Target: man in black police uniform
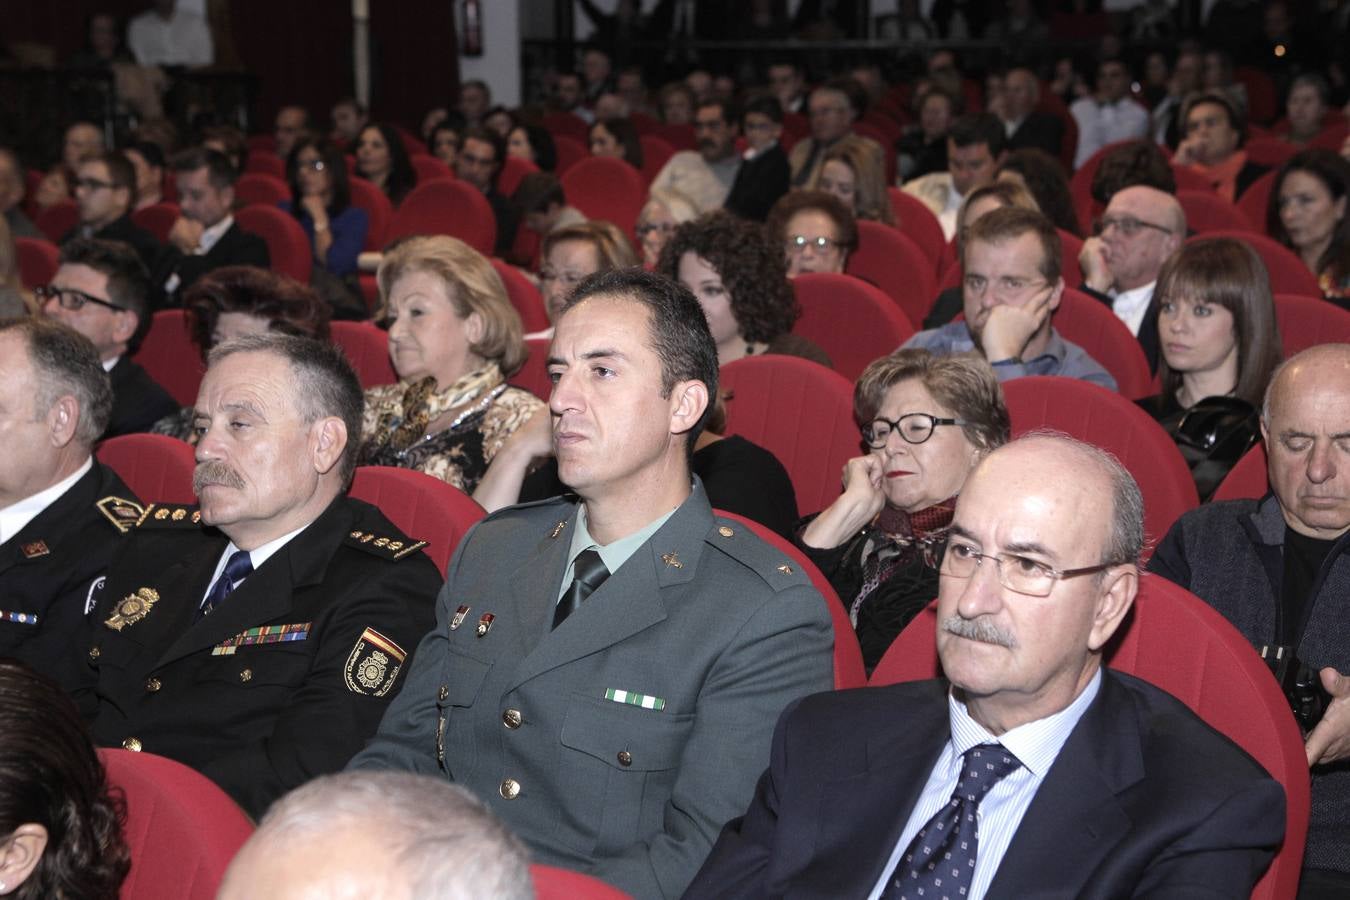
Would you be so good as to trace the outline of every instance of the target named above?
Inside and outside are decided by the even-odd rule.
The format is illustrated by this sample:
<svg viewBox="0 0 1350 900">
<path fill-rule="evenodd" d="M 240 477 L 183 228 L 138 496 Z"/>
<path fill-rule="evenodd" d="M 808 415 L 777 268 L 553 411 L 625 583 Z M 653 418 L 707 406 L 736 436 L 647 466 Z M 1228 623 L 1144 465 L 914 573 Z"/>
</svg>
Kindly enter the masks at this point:
<svg viewBox="0 0 1350 900">
<path fill-rule="evenodd" d="M 268 333 L 231 340 L 213 350 L 195 409 L 198 509 L 149 506 L 126 551 L 113 565 L 92 617 L 88 654 L 95 700 L 92 731 L 98 743 L 167 755 L 204 772 L 257 817 L 275 797 L 317 775 L 336 770 L 373 734 L 420 637 L 431 627 L 439 574 L 418 543 L 400 534 L 377 509 L 345 496 L 360 431 L 362 396 L 356 377 L 337 348 L 302 338 Z"/>
<path fill-rule="evenodd" d="M 0 321 L 0 475 L 0 656 L 16 656 L 69 690 L 76 684 L 84 663 L 79 645 L 87 604 L 125 532 L 135 524 L 143 509 L 116 473 L 93 458 L 91 448 L 105 427 L 112 404 L 112 391 L 93 344 L 73 329 L 40 318 Z"/>
</svg>

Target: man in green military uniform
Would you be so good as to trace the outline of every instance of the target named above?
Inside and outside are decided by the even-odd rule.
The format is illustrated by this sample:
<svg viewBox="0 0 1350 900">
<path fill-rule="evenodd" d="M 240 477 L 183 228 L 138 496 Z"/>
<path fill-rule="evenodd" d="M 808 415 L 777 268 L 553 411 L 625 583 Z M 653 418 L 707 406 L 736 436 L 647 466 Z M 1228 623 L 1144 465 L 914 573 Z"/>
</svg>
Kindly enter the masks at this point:
<svg viewBox="0 0 1350 900">
<path fill-rule="evenodd" d="M 640 897 L 679 897 L 721 828 L 752 795 L 779 712 L 798 696 L 831 688 L 832 631 L 825 601 L 796 566 L 753 536 L 743 525 L 717 519 L 687 461 L 717 386 L 717 356 L 702 310 L 688 291 L 657 275 L 624 271 L 596 276 L 579 286 L 559 320 L 551 349 L 553 439 L 561 479 L 580 497 L 509 508 L 487 518 L 464 538 L 438 602 L 438 624 L 419 649 L 416 665 L 370 746 L 351 763 L 359 768 L 402 768 L 444 776 L 473 790 L 532 848 L 538 861 L 588 872 Z"/>
<path fill-rule="evenodd" d="M 91 726 L 97 743 L 168 755 L 209 775 L 256 817 L 279 795 L 317 775 L 340 769 L 370 736 L 398 687 L 415 643 L 432 624 L 432 600 L 440 580 L 434 564 L 373 507 L 344 496 L 354 465 L 362 408 L 360 385 L 338 348 L 301 338 L 271 334 L 236 339 L 215 348 L 196 403 L 197 461 L 194 483 L 201 509 L 149 506 L 126 551 L 113 566 L 93 614 L 88 654 L 95 709 Z"/>
</svg>

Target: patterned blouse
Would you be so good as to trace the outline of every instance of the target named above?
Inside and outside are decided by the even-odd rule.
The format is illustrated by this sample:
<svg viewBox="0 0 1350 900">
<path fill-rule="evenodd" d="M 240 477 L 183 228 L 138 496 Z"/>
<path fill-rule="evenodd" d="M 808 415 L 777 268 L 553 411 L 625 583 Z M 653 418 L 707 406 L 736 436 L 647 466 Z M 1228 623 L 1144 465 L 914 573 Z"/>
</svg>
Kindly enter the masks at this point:
<svg viewBox="0 0 1350 900">
<path fill-rule="evenodd" d="M 443 391 L 436 393 L 434 378 L 371 387 L 366 391 L 359 464 L 396 466 L 418 470 L 449 483 L 468 494 L 473 492 L 505 440 L 545 404 L 527 391 L 507 385 L 495 363 L 485 368 L 471 373 Z M 427 434 L 426 426 L 450 412 L 456 413 L 446 428 Z"/>
</svg>

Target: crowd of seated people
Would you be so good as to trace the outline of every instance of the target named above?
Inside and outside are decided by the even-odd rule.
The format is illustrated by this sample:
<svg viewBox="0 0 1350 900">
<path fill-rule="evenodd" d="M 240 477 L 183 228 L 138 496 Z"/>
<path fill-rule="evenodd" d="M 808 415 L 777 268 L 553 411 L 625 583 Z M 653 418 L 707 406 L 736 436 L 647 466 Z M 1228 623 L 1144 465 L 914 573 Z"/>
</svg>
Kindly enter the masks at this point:
<svg viewBox="0 0 1350 900">
<path fill-rule="evenodd" d="M 60 689 L 42 729 L 78 749 L 77 774 L 0 760 L 0 894 L 79 897 L 71 866 L 109 882 L 86 893 L 112 896 L 128 853 L 106 826 L 72 858 L 47 810 L 11 793 L 10 775 L 81 792 L 77 819 L 120 815 L 89 756 L 94 744 L 164 754 L 205 774 L 263 826 L 240 855 L 224 896 L 247 896 L 279 848 L 315 840 L 298 808 L 323 809 L 337 841 L 353 841 L 350 810 L 381 792 L 416 811 L 418 786 L 338 770 L 400 769 L 467 787 L 516 838 L 466 797 L 444 797 L 508 865 L 500 892 L 523 890 L 521 842 L 536 862 L 585 872 L 638 897 L 771 896 L 822 883 L 841 896 L 904 896 L 940 877 L 911 862 L 974 753 L 996 741 L 1002 774 L 979 810 L 999 823 L 957 882 L 969 897 L 1078 892 L 1100 874 L 1053 873 L 1021 829 L 1049 828 L 1036 792 L 1069 798 L 1082 786 L 1051 764 L 1092 758 L 1083 744 L 1126 716 L 1151 760 L 1179 766 L 1181 734 L 1214 763 L 1185 769 L 1190 786 L 1232 802 L 1213 811 L 1151 769 L 1139 777 L 1159 795 L 1119 847 L 1133 861 L 1122 882 L 1163 895 L 1189 877 L 1244 896 L 1275 854 L 1286 812 L 1268 775 L 1153 688 L 1105 669 L 1104 650 L 1149 578 L 1167 577 L 1219 611 L 1254 646 L 1288 653 L 1321 717 L 1299 707 L 1313 797 L 1301 898 L 1349 892 L 1350 636 L 1342 625 L 1349 534 L 1350 324 L 1350 188 L 1345 76 L 1183 39 L 1144 55 L 1110 36 L 1067 62 L 1036 50 L 1048 27 L 1020 2 L 983 33 L 1030 41 L 993 56 L 935 49 L 921 62 L 808 69 L 797 58 L 648 82 L 653 66 L 612 67 L 604 47 L 589 47 L 518 108 L 494 103 L 490 85 L 472 80 L 420 122 L 387 119 L 348 96 L 333 100 L 327 124 L 299 105 L 279 108 L 268 145 L 208 116 L 179 132 L 146 126 L 109 144 L 100 123 L 71 121 L 44 172 L 0 147 L 0 311 L 7 321 L 54 320 L 60 335 L 11 330 L 0 385 L 0 451 L 16 461 L 0 485 L 0 587 L 82 544 L 99 565 L 44 598 L 16 588 L 0 610 L 1 648 L 39 672 L 0 661 L 0 706 Z M 914 244 L 927 266 L 897 279 L 924 297 L 893 298 L 914 330 L 852 380 L 853 406 L 825 428 L 776 394 L 766 416 L 795 430 L 748 424 L 745 372 L 780 386 L 807 366 L 822 396 L 843 384 L 796 295 L 816 285 L 861 283 L 888 228 Z M 886 694 L 917 723 L 879 752 L 919 747 L 900 780 L 875 789 L 914 797 L 877 820 L 840 806 L 826 834 L 810 825 L 831 772 L 865 765 L 871 702 L 831 692 L 831 640 L 855 646 L 868 676 L 935 599 L 939 656 L 953 689 Z M 1029 395 L 1068 378 L 1127 395 L 1170 437 L 1201 502 L 1163 534 L 1137 535 L 1139 483 L 1174 461 L 1126 459 L 1129 473 L 1088 446 L 1029 432 Z M 465 493 L 486 512 L 438 575 L 415 529 L 347 489 L 374 466 L 407 469 Z M 193 445 L 197 506 L 139 496 L 94 454 L 97 441 L 143 431 Z M 491 213 L 490 250 L 451 214 L 433 232 L 388 239 L 378 231 L 440 178 L 469 186 Z M 1291 264 L 1322 311 L 1320 345 L 1296 354 L 1276 278 Z M 176 321 L 206 374 L 185 406 L 155 335 Z M 631 165 L 645 193 L 566 177 L 586 154 Z M 363 381 L 334 348 L 358 337 L 386 350 L 392 382 Z M 261 204 L 304 238 L 308 284 L 289 276 L 290 249 L 250 213 Z M 1224 501 L 1253 455 L 1265 451 L 1264 497 Z M 266 203 L 240 199 L 241 176 L 281 171 L 286 189 Z M 1189 836 L 1156 844 L 1162 808 Z M 822 503 L 802 485 L 809 468 L 833 489 Z M 53 628 L 73 655 L 49 660 Z M 825 461 L 824 437 L 849 446 Z"/>
</svg>

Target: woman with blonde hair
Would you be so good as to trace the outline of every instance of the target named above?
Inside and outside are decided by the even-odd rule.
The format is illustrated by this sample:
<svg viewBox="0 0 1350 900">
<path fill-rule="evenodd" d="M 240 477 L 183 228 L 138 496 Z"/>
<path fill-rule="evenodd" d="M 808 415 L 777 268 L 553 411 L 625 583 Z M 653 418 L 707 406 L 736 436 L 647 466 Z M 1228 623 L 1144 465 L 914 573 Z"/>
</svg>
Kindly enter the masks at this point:
<svg viewBox="0 0 1350 900">
<path fill-rule="evenodd" d="M 834 194 L 854 213 L 854 218 L 896 224 L 887 190 L 884 163 L 875 150 L 875 144 L 850 134 L 839 140 L 826 151 L 821 165 L 808 187 Z"/>
<path fill-rule="evenodd" d="M 383 303 L 378 318 L 389 331 L 389 351 L 399 382 L 367 389 L 360 463 L 413 468 L 443 480 L 471 494 L 507 437 L 544 406 L 535 396 L 505 383 L 525 362 L 526 352 L 519 315 L 511 305 L 500 277 L 486 258 L 456 238 L 440 235 L 411 237 L 389 247 L 376 274 Z"/>
<path fill-rule="evenodd" d="M 550 324 L 555 321 L 568 294 L 584 278 L 595 273 L 639 265 L 637 255 L 628 239 L 619 227 L 605 220 L 591 220 L 554 230 L 543 239 L 540 250 L 541 267 L 538 278 Z M 527 337 L 552 337 L 552 325 L 548 330 Z"/>
<path fill-rule="evenodd" d="M 642 254 L 642 263 L 649 271 L 654 269 L 660 257 L 661 251 L 678 226 L 698 218 L 699 212 L 690 199 L 675 191 L 656 188 L 649 192 L 648 199 L 639 214 L 635 228 L 635 232 Z"/>
</svg>

